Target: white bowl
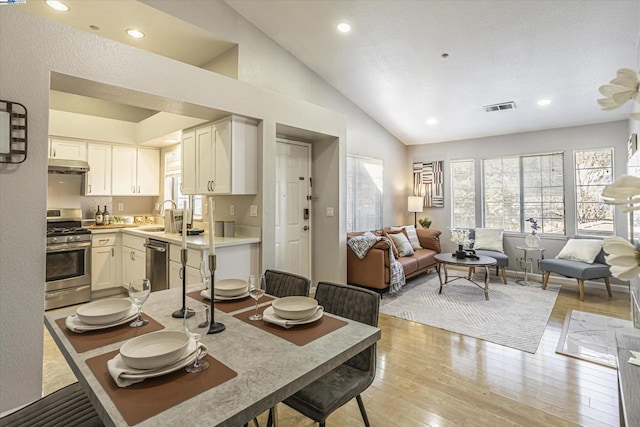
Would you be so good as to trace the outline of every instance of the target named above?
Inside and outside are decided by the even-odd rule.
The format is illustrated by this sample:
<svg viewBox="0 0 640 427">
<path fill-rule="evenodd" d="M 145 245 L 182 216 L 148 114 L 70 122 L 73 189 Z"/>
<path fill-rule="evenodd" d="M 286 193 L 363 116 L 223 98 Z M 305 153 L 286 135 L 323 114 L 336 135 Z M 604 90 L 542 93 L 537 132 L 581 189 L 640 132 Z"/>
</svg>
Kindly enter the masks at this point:
<svg viewBox="0 0 640 427">
<path fill-rule="evenodd" d="M 311 316 L 316 312 L 318 304 L 316 300 L 310 297 L 296 296 L 290 296 L 274 300 L 272 304 L 273 309 L 276 315 L 284 319 L 291 320 L 297 320 L 307 318 Z"/>
<path fill-rule="evenodd" d="M 76 314 L 81 322 L 90 325 L 99 325 L 108 324 L 124 318 L 130 310 L 132 303 L 130 299 L 126 298 L 113 298 L 109 299 L 106 299 L 94 301 L 87 304 L 83 305 L 76 310 Z"/>
<path fill-rule="evenodd" d="M 215 295 L 226 297 L 232 297 L 240 295 L 246 292 L 248 285 L 247 281 L 239 279 L 223 279 L 215 281 Z"/>
<path fill-rule="evenodd" d="M 123 344 L 120 349 L 120 354 L 125 364 L 130 367 L 136 369 L 154 369 L 169 365 L 184 357 L 187 349 L 190 338 L 184 331 L 157 331 L 140 336 L 132 339 Z"/>
</svg>

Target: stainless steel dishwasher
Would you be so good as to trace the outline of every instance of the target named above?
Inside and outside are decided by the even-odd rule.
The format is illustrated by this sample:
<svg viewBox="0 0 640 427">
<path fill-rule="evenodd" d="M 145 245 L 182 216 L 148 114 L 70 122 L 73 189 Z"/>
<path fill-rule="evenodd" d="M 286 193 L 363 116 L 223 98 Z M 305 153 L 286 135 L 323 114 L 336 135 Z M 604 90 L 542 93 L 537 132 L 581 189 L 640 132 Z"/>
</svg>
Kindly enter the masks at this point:
<svg viewBox="0 0 640 427">
<path fill-rule="evenodd" d="M 146 277 L 151 281 L 151 292 L 155 291 L 167 289 L 169 288 L 169 243 L 162 241 L 149 238 L 145 244 L 146 250 Z"/>
</svg>

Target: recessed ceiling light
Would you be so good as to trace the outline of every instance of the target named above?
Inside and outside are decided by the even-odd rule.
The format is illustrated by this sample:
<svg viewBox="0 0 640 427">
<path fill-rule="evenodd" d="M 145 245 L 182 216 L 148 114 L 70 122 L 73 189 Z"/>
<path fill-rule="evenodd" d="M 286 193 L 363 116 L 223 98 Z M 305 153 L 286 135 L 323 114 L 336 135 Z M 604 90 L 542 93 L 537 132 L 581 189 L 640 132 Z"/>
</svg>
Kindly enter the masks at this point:
<svg viewBox="0 0 640 427">
<path fill-rule="evenodd" d="M 351 28 L 351 25 L 345 22 L 343 22 L 339 24 L 338 23 L 337 30 L 343 33 L 347 33 L 350 32 Z"/>
<path fill-rule="evenodd" d="M 126 32 L 130 37 L 138 39 L 145 37 L 145 34 L 142 32 L 136 29 L 127 29 Z"/>
<path fill-rule="evenodd" d="M 63 12 L 67 12 L 70 8 L 65 4 L 60 1 L 54 0 L 46 0 L 46 4 L 53 9 L 59 11 Z"/>
<path fill-rule="evenodd" d="M 435 118 L 428 118 L 426 121 L 427 124 L 429 125 L 433 125 L 437 124 L 437 119 Z"/>
<path fill-rule="evenodd" d="M 550 104 L 551 102 L 551 100 L 547 99 L 542 99 L 537 102 L 538 107 L 539 106 L 546 106 Z"/>
</svg>

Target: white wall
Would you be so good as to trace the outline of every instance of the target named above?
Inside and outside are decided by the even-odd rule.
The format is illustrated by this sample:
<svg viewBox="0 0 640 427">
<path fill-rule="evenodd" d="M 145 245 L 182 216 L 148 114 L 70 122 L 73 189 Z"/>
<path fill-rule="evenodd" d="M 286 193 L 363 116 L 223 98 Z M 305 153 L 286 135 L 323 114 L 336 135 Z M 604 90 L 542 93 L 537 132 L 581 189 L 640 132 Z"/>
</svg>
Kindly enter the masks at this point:
<svg viewBox="0 0 640 427">
<path fill-rule="evenodd" d="M 0 167 L 0 385 L 0 413 L 38 398 L 41 392 L 45 261 L 45 224 L 49 99 L 50 81 L 71 83 L 80 94 L 89 95 L 100 89 L 106 99 L 126 97 L 133 100 L 132 104 L 177 113 L 161 106 L 170 105 L 178 109 L 189 104 L 260 119 L 265 156 L 273 156 L 263 172 L 263 185 L 268 187 L 273 172 L 276 123 L 283 123 L 332 137 L 335 141 L 333 163 L 326 181 L 337 188 L 338 176 L 345 170 L 338 158 L 345 158 L 346 120 L 342 114 L 212 73 L 201 69 L 76 30 L 21 12 L 18 7 L 0 7 L 0 98 L 25 104 L 29 114 L 28 160 L 17 167 Z M 325 228 L 317 237 L 326 255 L 317 261 L 317 267 L 324 272 L 327 280 L 343 281 L 346 277 L 344 235 L 339 217 L 326 221 Z M 339 191 L 319 195 L 319 205 L 339 202 Z M 274 223 L 273 209 L 265 205 L 262 219 L 267 223 Z M 274 242 L 273 237 L 265 234 L 263 245 L 268 251 Z"/>
<path fill-rule="evenodd" d="M 450 161 L 458 159 L 475 159 L 476 195 L 476 225 L 481 226 L 481 158 L 563 151 L 564 157 L 566 235 L 574 236 L 576 230 L 573 161 L 573 150 L 598 147 L 614 147 L 614 177 L 625 173 L 626 167 L 628 131 L 628 121 L 618 121 L 609 123 L 500 136 L 408 147 L 408 162 L 406 166 L 407 173 L 410 177 L 412 163 L 420 161 L 444 160 L 444 174 L 445 208 L 426 208 L 422 215 L 433 219 L 432 227 L 444 231 L 442 238 L 443 249 L 449 251 L 454 249 L 447 229 L 451 224 L 451 203 Z M 550 257 L 557 255 L 564 243 L 564 239 L 550 238 L 543 238 L 541 245 L 547 249 L 545 256 Z M 524 235 L 505 239 L 506 250 L 511 260 L 523 255 L 516 252 L 515 246 L 524 244 Z M 616 234 L 625 236 L 627 232 L 627 223 L 624 216 L 617 210 L 615 219 L 616 223 Z"/>
<path fill-rule="evenodd" d="M 344 114 L 347 119 L 347 153 L 383 159 L 384 165 L 383 212 L 383 225 L 399 224 L 409 218 L 406 209 L 406 195 L 411 181 L 407 182 L 405 167 L 406 161 L 406 147 L 340 93 L 289 53 L 223 2 L 199 2 L 197 7 L 185 7 L 182 0 L 143 0 L 143 2 L 193 24 L 201 27 L 221 38 L 239 44 L 238 79 L 245 82 L 319 105 Z M 342 197 L 341 211 L 346 209 L 345 198 Z"/>
</svg>

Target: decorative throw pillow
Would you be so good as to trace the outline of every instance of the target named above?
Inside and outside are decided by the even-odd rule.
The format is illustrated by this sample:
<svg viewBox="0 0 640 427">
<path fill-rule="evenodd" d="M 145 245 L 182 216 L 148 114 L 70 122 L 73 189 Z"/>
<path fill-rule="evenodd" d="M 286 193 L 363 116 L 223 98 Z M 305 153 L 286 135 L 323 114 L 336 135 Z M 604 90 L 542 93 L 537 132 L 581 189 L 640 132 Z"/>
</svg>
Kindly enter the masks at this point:
<svg viewBox="0 0 640 427">
<path fill-rule="evenodd" d="M 413 250 L 421 249 L 422 248 L 419 241 L 415 227 L 415 225 L 407 225 L 405 226 L 390 227 L 392 231 L 400 231 L 404 229 L 404 231 L 411 245 Z"/>
<path fill-rule="evenodd" d="M 398 257 L 401 257 L 413 255 L 414 253 L 412 246 L 403 230 L 400 232 L 388 234 L 397 249 L 398 253 Z"/>
<path fill-rule="evenodd" d="M 399 257 L 399 253 L 398 249 L 390 235 L 392 234 L 396 234 L 400 233 L 405 234 L 405 238 L 407 233 L 403 230 L 395 230 L 397 231 L 389 230 L 383 230 L 383 235 L 388 238 L 394 255 L 396 259 Z"/>
<path fill-rule="evenodd" d="M 572 260 L 592 264 L 599 253 L 603 246 L 603 241 L 598 239 L 569 239 L 556 258 L 560 259 Z"/>
<path fill-rule="evenodd" d="M 475 236 L 473 248 L 477 250 L 486 250 L 499 252 L 504 253 L 503 244 L 503 229 L 498 229 L 476 228 L 475 231 Z"/>
</svg>

